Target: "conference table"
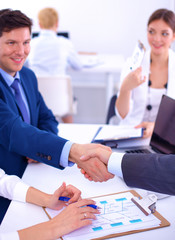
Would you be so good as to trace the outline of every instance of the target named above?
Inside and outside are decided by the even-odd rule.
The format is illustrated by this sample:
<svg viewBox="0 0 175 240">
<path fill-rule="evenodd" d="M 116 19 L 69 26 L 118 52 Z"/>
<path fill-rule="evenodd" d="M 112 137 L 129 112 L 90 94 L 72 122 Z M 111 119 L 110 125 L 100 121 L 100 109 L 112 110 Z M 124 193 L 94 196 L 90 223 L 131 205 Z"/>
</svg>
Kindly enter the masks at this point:
<svg viewBox="0 0 175 240">
<path fill-rule="evenodd" d="M 22 179 L 27 183 L 41 190 L 52 194 L 59 185 L 64 181 L 68 184 L 74 185 L 82 191 L 82 197 L 86 198 L 120 192 L 132 189 L 125 185 L 123 180 L 115 176 L 114 178 L 106 182 L 100 183 L 91 182 L 84 178 L 75 164 L 73 167 L 68 167 L 64 170 L 60 170 L 50 166 L 40 163 L 32 163 L 27 166 Z M 11 231 L 24 228 L 48 220 L 48 218 L 42 208 L 28 203 L 23 203 L 12 201 L 0 227 L 0 232 Z M 137 233 L 111 239 L 121 239 L 130 240 L 137 239 L 146 240 L 151 239 L 166 240 L 164 239 L 174 240 L 175 236 L 175 196 L 171 196 L 166 198 L 158 200 L 156 205 L 157 211 L 169 221 L 171 225 L 168 227 L 147 231 Z M 92 139 L 99 127 L 99 124 L 59 124 L 59 135 L 76 143 L 89 143 Z M 146 194 L 146 190 L 134 189 L 143 196 Z"/>
<path fill-rule="evenodd" d="M 80 58 L 82 61 L 84 67 L 80 70 L 68 69 L 68 73 L 72 78 L 72 85 L 75 87 L 103 87 L 105 88 L 106 96 L 106 110 L 108 107 L 108 105 L 114 91 L 115 82 L 120 80 L 119 79 L 120 74 L 124 63 L 124 56 L 121 54 L 79 54 Z"/>
</svg>

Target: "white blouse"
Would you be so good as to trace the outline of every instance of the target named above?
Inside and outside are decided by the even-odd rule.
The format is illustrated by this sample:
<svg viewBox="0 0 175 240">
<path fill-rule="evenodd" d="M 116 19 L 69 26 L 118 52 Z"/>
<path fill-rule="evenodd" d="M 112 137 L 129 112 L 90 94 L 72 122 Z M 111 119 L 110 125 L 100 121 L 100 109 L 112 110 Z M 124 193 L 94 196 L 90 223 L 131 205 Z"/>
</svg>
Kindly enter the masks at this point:
<svg viewBox="0 0 175 240">
<path fill-rule="evenodd" d="M 11 200 L 14 200 L 22 202 L 26 202 L 26 195 L 29 187 L 27 184 L 23 183 L 21 179 L 19 177 L 12 175 L 7 175 L 0 167 L 0 196 L 2 196 Z M 2 233 L 0 233 L 0 240 L 19 240 L 19 236 L 17 232 L 16 230 L 16 232 Z"/>
<path fill-rule="evenodd" d="M 160 104 L 162 97 L 163 94 L 166 94 L 167 90 L 166 88 L 160 89 L 148 87 L 148 92 L 146 106 L 143 118 L 143 121 L 153 122 L 157 119 L 156 118 Z M 151 105 L 151 110 L 148 110 L 147 107 L 149 105 Z"/>
</svg>

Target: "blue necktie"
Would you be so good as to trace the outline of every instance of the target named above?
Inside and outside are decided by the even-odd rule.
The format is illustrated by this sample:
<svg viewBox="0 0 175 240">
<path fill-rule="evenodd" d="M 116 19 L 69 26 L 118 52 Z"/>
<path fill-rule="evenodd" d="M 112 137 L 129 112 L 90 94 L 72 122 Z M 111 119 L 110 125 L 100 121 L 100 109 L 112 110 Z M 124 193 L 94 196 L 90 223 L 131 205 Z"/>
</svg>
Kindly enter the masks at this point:
<svg viewBox="0 0 175 240">
<path fill-rule="evenodd" d="M 22 98 L 21 93 L 19 88 L 19 84 L 18 79 L 15 79 L 13 83 L 12 82 L 11 87 L 14 89 L 15 93 L 15 99 L 17 103 L 22 115 L 24 120 L 26 123 L 30 123 L 30 120 L 29 115 L 26 108 L 25 104 Z"/>
</svg>

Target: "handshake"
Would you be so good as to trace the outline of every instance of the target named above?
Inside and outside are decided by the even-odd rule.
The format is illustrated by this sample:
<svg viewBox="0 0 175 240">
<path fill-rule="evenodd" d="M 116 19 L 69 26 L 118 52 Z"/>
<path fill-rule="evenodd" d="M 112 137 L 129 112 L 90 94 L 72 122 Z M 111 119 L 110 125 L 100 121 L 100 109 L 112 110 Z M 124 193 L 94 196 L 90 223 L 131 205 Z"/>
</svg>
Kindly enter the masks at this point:
<svg viewBox="0 0 175 240">
<path fill-rule="evenodd" d="M 73 144 L 70 151 L 69 157 L 69 161 L 76 163 L 79 169 L 80 168 L 81 169 L 81 173 L 87 178 L 91 181 L 100 182 L 106 181 L 114 177 L 114 175 L 108 172 L 107 165 L 108 165 L 108 161 L 112 152 L 111 148 L 100 144 Z"/>
</svg>

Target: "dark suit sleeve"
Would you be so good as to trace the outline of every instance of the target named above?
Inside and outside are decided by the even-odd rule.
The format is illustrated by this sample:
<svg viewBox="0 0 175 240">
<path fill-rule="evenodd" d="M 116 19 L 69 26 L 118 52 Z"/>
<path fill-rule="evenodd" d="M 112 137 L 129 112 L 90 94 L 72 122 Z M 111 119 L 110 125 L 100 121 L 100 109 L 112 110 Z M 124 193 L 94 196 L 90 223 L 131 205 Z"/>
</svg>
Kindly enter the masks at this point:
<svg viewBox="0 0 175 240">
<path fill-rule="evenodd" d="M 124 180 L 128 186 L 133 187 L 142 188 L 144 189 L 162 193 L 171 195 L 175 195 L 175 155 L 152 154 L 125 154 L 122 161 L 122 168 L 123 176 Z"/>
</svg>

